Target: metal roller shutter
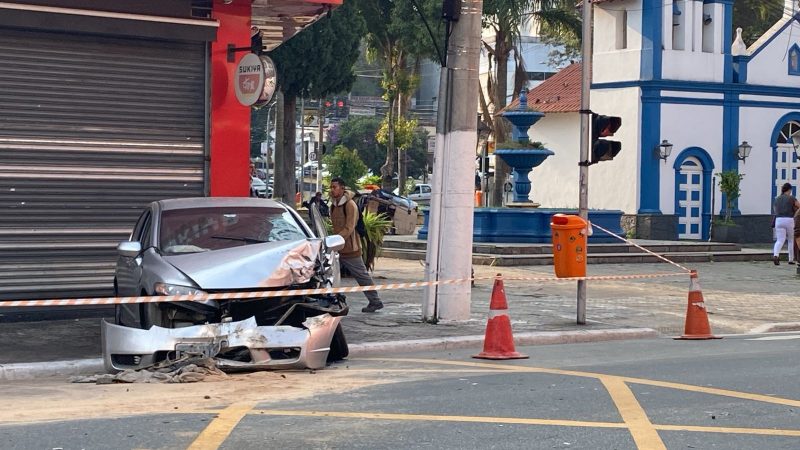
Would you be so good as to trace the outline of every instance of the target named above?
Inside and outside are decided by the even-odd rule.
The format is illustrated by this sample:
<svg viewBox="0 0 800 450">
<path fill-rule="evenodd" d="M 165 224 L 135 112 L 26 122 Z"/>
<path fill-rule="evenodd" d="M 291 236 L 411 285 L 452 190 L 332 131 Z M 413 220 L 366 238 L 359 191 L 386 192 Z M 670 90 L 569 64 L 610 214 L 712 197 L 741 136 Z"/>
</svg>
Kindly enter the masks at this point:
<svg viewBox="0 0 800 450">
<path fill-rule="evenodd" d="M 111 294 L 117 243 L 127 237 L 144 204 L 162 198 L 205 195 L 207 44 L 203 43 L 166 42 L 0 29 L 0 212 L 0 300 Z"/>
</svg>

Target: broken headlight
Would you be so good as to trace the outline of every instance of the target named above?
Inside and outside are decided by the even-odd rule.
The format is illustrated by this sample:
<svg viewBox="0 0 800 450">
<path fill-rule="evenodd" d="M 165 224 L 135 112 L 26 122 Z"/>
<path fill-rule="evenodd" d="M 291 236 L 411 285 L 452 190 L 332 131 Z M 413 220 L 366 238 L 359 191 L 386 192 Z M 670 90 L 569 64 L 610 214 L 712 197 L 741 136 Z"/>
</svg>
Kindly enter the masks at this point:
<svg viewBox="0 0 800 450">
<path fill-rule="evenodd" d="M 171 296 L 178 295 L 203 295 L 207 292 L 193 287 L 169 284 L 165 283 L 157 282 L 154 286 L 154 290 L 156 294 L 161 295 Z"/>
</svg>

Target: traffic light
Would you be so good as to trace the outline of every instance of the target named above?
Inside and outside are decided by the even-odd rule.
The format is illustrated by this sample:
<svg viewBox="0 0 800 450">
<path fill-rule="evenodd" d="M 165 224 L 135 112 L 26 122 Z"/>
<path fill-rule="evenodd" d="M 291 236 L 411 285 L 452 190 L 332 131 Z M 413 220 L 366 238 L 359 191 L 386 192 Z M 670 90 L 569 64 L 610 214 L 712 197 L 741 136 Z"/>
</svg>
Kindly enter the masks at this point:
<svg viewBox="0 0 800 450">
<path fill-rule="evenodd" d="M 341 100 L 337 100 L 336 105 L 336 113 L 337 117 L 344 117 L 347 115 L 346 110 L 346 105 L 345 100 L 339 99 Z"/>
<path fill-rule="evenodd" d="M 607 161 L 611 160 L 618 154 L 621 149 L 621 142 L 606 140 L 601 138 L 612 136 L 620 127 L 622 123 L 621 117 L 600 115 L 593 113 L 592 116 L 591 139 L 591 163 L 594 164 L 601 161 Z"/>
</svg>

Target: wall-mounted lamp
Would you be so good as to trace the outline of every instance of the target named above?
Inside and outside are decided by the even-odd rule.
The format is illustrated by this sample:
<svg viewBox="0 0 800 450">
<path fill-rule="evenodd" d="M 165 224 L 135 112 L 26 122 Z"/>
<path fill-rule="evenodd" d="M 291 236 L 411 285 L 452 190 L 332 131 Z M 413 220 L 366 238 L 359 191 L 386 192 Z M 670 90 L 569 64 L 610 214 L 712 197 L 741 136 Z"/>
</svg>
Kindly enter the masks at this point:
<svg viewBox="0 0 800 450">
<path fill-rule="evenodd" d="M 704 25 L 708 25 L 712 23 L 712 18 L 710 14 L 704 14 L 703 17 L 703 23 Z"/>
<path fill-rule="evenodd" d="M 799 158 L 800 160 L 800 132 L 797 132 L 791 136 L 791 141 L 793 146 L 794 152 L 798 160 Z"/>
<path fill-rule="evenodd" d="M 673 149 L 673 144 L 669 143 L 665 138 L 661 143 L 656 146 L 656 153 L 657 157 L 664 160 L 665 164 Z"/>
<path fill-rule="evenodd" d="M 745 162 L 745 160 L 750 154 L 752 147 L 747 141 L 743 141 L 736 149 L 736 156 L 738 160 Z"/>
</svg>

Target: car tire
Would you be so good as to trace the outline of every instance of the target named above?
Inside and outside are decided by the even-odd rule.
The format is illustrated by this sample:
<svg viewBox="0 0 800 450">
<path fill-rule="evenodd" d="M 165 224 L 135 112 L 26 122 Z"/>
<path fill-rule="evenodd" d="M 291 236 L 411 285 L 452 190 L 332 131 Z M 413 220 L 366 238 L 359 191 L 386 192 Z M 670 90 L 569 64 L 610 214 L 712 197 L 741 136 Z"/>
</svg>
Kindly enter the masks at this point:
<svg viewBox="0 0 800 450">
<path fill-rule="evenodd" d="M 331 339 L 330 348 L 327 358 L 327 363 L 331 363 L 343 360 L 349 355 L 349 348 L 341 324 L 338 324 L 336 329 Z"/>
</svg>

